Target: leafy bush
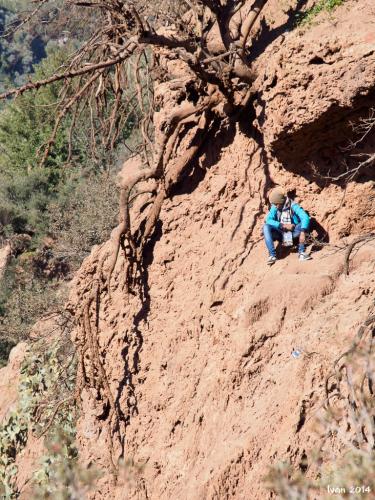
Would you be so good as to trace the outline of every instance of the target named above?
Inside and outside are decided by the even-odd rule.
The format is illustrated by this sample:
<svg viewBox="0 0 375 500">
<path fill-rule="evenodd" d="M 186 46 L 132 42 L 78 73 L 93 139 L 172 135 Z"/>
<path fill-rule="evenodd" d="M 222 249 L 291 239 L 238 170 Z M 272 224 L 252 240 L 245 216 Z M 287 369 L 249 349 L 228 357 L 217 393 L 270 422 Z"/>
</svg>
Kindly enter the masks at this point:
<svg viewBox="0 0 375 500">
<path fill-rule="evenodd" d="M 7 107 L 0 113 L 0 139 L 2 146 L 0 153 L 0 170 L 8 173 L 18 172 L 27 173 L 39 166 L 40 158 L 37 153 L 46 144 L 52 133 L 55 122 L 55 109 L 60 98 L 59 94 L 62 87 L 61 82 L 55 82 L 45 87 L 25 93 L 12 102 L 8 103 Z M 64 47 L 53 47 L 48 50 L 47 57 L 34 67 L 34 79 L 43 79 L 50 76 L 64 64 L 70 51 L 74 50 L 74 45 L 68 45 Z M 53 149 L 45 164 L 47 168 L 58 169 L 65 163 L 68 155 L 68 135 L 69 120 L 65 120 L 58 131 Z M 85 158 L 85 147 L 80 144 L 80 151 L 75 151 L 76 157 L 80 159 Z"/>
<path fill-rule="evenodd" d="M 64 123 L 57 135 L 54 149 L 42 169 L 38 165 L 38 151 L 48 140 L 53 130 L 55 117 L 53 112 L 61 85 L 57 83 L 39 91 L 26 94 L 8 105 L 0 114 L 0 141 L 2 145 L 0 151 L 0 223 L 3 233 L 25 233 L 41 235 L 46 233 L 48 226 L 48 218 L 47 207 L 51 199 L 57 195 L 58 187 L 64 178 L 65 173 L 62 167 L 68 155 L 68 147 L 67 132 L 68 122 Z M 65 58 L 65 53 L 61 50 L 52 50 L 44 61 L 36 67 L 36 76 L 42 78 L 48 75 L 61 65 Z M 82 161 L 84 154 L 84 146 L 75 151 L 76 158 Z"/>
<path fill-rule="evenodd" d="M 89 177 L 94 178 L 96 174 L 110 171 L 120 154 L 124 154 L 120 147 L 114 154 L 104 149 L 100 136 L 95 138 L 96 144 L 91 144 L 91 122 L 87 115 L 87 110 L 82 112 L 70 137 L 71 117 L 67 116 L 59 127 L 53 148 L 42 167 L 40 166 L 41 154 L 54 129 L 55 123 L 55 111 L 62 83 L 55 83 L 44 88 L 24 94 L 6 107 L 0 114 L 0 210 L 0 232 L 7 236 L 13 233 L 27 233 L 34 236 L 37 244 L 48 232 L 50 221 L 48 206 L 63 206 L 62 200 L 70 195 L 77 199 L 82 195 L 90 196 L 90 192 L 82 193 L 82 187 Z M 42 79 L 50 75 L 64 63 L 69 47 L 51 49 L 48 53 L 48 57 L 35 67 L 35 79 Z M 136 124 L 135 114 L 122 129 L 117 140 L 116 147 L 124 142 L 130 135 Z M 95 184 L 89 179 L 90 187 Z M 71 199 L 72 209 L 75 202 Z M 105 97 L 110 101 L 112 96 Z"/>
<path fill-rule="evenodd" d="M 51 498 L 64 500 L 83 497 L 98 476 L 98 471 L 85 469 L 78 464 L 78 452 L 75 441 L 77 412 L 74 403 L 73 393 L 75 384 L 76 366 L 72 346 L 69 341 L 69 329 L 67 329 L 51 347 L 49 340 L 36 343 L 28 352 L 22 368 L 19 389 L 19 401 L 16 409 L 10 413 L 0 427 L 0 494 L 2 498 L 18 498 L 19 492 L 16 485 L 16 477 L 18 470 L 15 462 L 17 455 L 26 446 L 29 433 L 39 436 L 45 435 L 44 443 L 46 452 L 40 459 L 40 467 L 31 478 L 33 486 L 33 499 Z"/>
<path fill-rule="evenodd" d="M 48 214 L 47 210 L 51 197 L 55 195 L 54 186 L 56 184 L 54 172 L 48 169 L 33 171 L 27 174 L 20 172 L 16 172 L 12 175 L 0 176 L 0 225 L 2 234 L 8 237 L 15 233 L 20 234 L 24 233 L 39 236 L 45 234 L 48 228 Z"/>
<path fill-rule="evenodd" d="M 28 352 L 22 367 L 19 389 L 19 399 L 17 408 L 10 413 L 0 426 L 0 496 L 7 498 L 17 498 L 18 494 L 15 482 L 17 471 L 17 467 L 15 463 L 17 455 L 26 445 L 29 432 L 40 434 L 44 432 L 48 433 L 48 438 L 53 440 L 56 435 L 63 438 L 61 451 L 60 455 L 70 460 L 77 460 L 77 451 L 74 444 L 75 428 L 75 415 L 74 404 L 57 406 L 61 401 L 70 398 L 74 387 L 76 369 L 72 357 L 72 349 L 67 346 L 66 333 L 47 350 L 44 342 L 37 343 Z M 47 339 L 49 344 L 51 339 Z"/>
<path fill-rule="evenodd" d="M 41 466 L 39 470 L 34 473 L 33 480 L 34 485 L 33 492 L 33 499 L 38 500 L 50 499 L 59 500 L 84 499 L 99 474 L 95 468 L 87 469 L 79 465 L 78 460 L 78 453 L 75 442 L 75 422 L 72 418 L 72 414 L 68 414 L 68 418 L 61 424 L 57 426 L 52 436 L 44 442 L 48 452 L 41 459 Z"/>
<path fill-rule="evenodd" d="M 0 293 L 0 335 L 4 347 L 6 342 L 10 346 L 20 341 L 28 338 L 30 331 L 37 319 L 61 307 L 65 300 L 66 296 L 65 291 L 59 282 L 35 276 L 36 271 L 31 269 L 35 264 L 34 258 L 36 257 L 35 252 L 22 254 L 22 259 L 15 260 L 8 268 L 2 281 L 2 285 Z"/>
</svg>

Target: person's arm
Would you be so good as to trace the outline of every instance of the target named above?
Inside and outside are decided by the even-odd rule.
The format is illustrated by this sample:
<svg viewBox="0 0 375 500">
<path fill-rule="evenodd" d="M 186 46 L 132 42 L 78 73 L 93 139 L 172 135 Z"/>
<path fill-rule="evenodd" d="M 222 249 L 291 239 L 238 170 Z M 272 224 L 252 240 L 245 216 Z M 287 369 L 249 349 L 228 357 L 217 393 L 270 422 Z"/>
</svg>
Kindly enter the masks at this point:
<svg viewBox="0 0 375 500">
<path fill-rule="evenodd" d="M 266 219 L 266 223 L 276 229 L 280 230 L 282 229 L 282 225 L 277 219 L 277 207 L 274 205 L 272 205 L 268 214 L 267 215 Z"/>
<path fill-rule="evenodd" d="M 301 222 L 301 231 L 303 232 L 308 230 L 310 223 L 310 218 L 308 214 L 303 210 L 301 206 L 300 207 L 297 203 L 293 203 L 292 208 L 293 212 L 297 215 Z"/>
</svg>

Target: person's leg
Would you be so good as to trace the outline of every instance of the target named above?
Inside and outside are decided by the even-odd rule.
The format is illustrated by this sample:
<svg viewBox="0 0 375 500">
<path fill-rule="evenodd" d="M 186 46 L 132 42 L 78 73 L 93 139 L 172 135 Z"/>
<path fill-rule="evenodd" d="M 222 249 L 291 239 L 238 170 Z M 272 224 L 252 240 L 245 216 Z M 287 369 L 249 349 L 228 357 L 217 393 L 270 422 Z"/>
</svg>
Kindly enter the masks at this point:
<svg viewBox="0 0 375 500">
<path fill-rule="evenodd" d="M 281 231 L 274 229 L 271 225 L 267 224 L 266 223 L 263 227 L 263 229 L 264 239 L 270 256 L 276 257 L 276 251 L 274 245 L 274 241 L 279 240 L 277 241 L 281 241 L 282 237 Z"/>
<path fill-rule="evenodd" d="M 301 231 L 301 223 L 298 223 L 295 227 L 293 231 L 293 239 L 299 239 L 299 238 Z M 298 253 L 304 253 L 305 248 L 305 244 L 298 241 Z"/>
</svg>

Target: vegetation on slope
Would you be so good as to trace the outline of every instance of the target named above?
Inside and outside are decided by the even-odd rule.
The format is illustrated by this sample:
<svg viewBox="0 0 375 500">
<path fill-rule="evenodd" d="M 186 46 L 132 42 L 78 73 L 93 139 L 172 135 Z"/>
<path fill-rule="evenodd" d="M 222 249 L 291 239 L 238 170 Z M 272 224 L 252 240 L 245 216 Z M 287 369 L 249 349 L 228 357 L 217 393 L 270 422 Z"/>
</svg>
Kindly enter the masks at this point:
<svg viewBox="0 0 375 500">
<path fill-rule="evenodd" d="M 63 89 L 62 81 L 21 96 L 13 102 L 7 102 L 0 113 L 0 237 L 2 242 L 11 241 L 13 258 L 6 271 L 0 298 L 0 364 L 5 363 L 10 349 L 17 342 L 27 337 L 32 325 L 43 313 L 62 307 L 65 297 L 61 290 L 60 283 L 69 278 L 72 272 L 89 252 L 92 246 L 106 239 L 116 222 L 117 201 L 115 195 L 114 177 L 119 156 L 124 154 L 118 146 L 131 133 L 136 122 L 136 109 L 132 109 L 127 123 L 118 134 L 113 144 L 112 152 L 105 150 L 101 135 L 92 140 L 90 111 L 85 109 L 75 116 L 68 115 L 62 119 L 53 139 L 53 151 L 42 161 L 43 155 L 55 127 L 56 111 Z M 32 68 L 36 78 L 44 79 L 65 65 L 68 55 L 75 51 L 78 43 L 68 42 L 61 46 L 54 44 L 46 47 L 46 57 Z"/>
<path fill-rule="evenodd" d="M 322 12 L 332 12 L 337 7 L 343 4 L 346 0 L 319 0 L 318 3 L 299 16 L 298 24 L 302 26 L 307 26 L 311 24 L 318 15 Z"/>
<path fill-rule="evenodd" d="M 21 340 L 27 339 L 32 328 L 37 320 L 49 313 L 53 317 L 64 318 L 63 307 L 66 297 L 64 283 L 94 245 L 106 239 L 116 222 L 117 200 L 113 195 L 117 156 L 122 153 L 115 148 L 132 131 L 134 119 L 120 132 L 112 153 L 106 153 L 98 136 L 94 151 L 89 131 L 87 111 L 76 117 L 75 128 L 71 127 L 73 118 L 68 115 L 56 132 L 53 151 L 41 166 L 41 155 L 54 129 L 57 103 L 61 97 L 62 84 L 58 82 L 7 103 L 0 112 L 0 234 L 2 241 L 11 241 L 13 257 L 5 272 L 0 295 L 0 367 L 6 363 L 10 349 Z M 28 352 L 22 372 L 18 406 L 0 426 L 0 495 L 10 498 L 17 497 L 15 457 L 26 444 L 31 431 L 34 435 L 45 434 L 46 455 L 41 458 L 41 464 L 33 479 L 35 499 L 55 495 L 82 495 L 93 475 L 77 467 L 77 451 L 75 447 L 75 408 L 72 399 L 76 370 L 76 364 L 69 337 L 69 331 L 65 329 L 62 337 L 55 341 L 56 331 L 51 330 L 49 338 L 32 345 Z M 75 43 L 49 44 L 33 58 L 26 50 L 33 36 L 20 32 L 0 42 L 0 54 L 6 62 L 0 80 L 5 85 L 23 82 L 32 70 L 36 78 L 46 78 L 64 64 L 68 54 L 77 48 Z M 11 19 L 10 11 L 6 11 L 3 3 L 4 22 Z M 5 5 L 15 10 L 16 4 Z M 32 64 L 44 57 L 40 63 Z"/>
<path fill-rule="evenodd" d="M 75 381 L 75 360 L 68 337 L 70 325 L 61 323 L 54 338 L 50 338 L 40 341 L 29 348 L 26 359 L 22 366 L 19 390 L 19 399 L 16 407 L 0 425 L 0 495 L 4 498 L 18 498 L 20 492 L 16 482 L 17 473 L 16 456 L 25 447 L 31 433 L 36 438 L 44 436 L 46 454 L 40 458 L 40 464 L 32 478 L 35 490 L 36 498 L 45 498 L 62 494 L 62 498 L 71 498 L 71 495 L 82 493 L 91 474 L 81 472 L 77 464 L 78 453 L 75 444 L 75 431 L 76 409 L 71 404 Z"/>
</svg>

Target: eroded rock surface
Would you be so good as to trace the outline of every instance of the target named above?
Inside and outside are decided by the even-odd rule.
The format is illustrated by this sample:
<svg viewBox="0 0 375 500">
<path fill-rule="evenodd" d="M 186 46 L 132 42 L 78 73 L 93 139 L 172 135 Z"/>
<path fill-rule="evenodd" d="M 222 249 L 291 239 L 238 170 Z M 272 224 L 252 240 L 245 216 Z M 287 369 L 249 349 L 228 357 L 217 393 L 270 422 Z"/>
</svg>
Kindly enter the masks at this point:
<svg viewBox="0 0 375 500">
<path fill-rule="evenodd" d="M 135 297 L 128 298 L 124 290 L 124 260 L 117 265 L 110 297 L 102 296 L 100 323 L 100 346 L 107 373 L 126 422 L 124 456 L 129 462 L 121 469 L 118 488 L 111 486 L 109 476 L 103 478 L 93 496 L 100 499 L 110 495 L 117 498 L 239 498 L 268 498 L 262 478 L 271 462 L 289 458 L 298 467 L 306 450 L 314 444 L 314 435 L 301 417 L 307 409 L 312 413 L 320 407 L 324 391 L 324 377 L 338 353 L 350 344 L 359 325 L 368 312 L 375 283 L 372 272 L 374 247 L 364 247 L 354 260 L 351 276 L 342 276 L 343 256 L 328 249 L 314 254 L 314 260 L 301 264 L 293 252 L 270 269 L 265 264 L 266 253 L 260 236 L 263 214 L 260 196 L 266 184 L 260 150 L 252 140 L 238 134 L 232 144 L 224 148 L 219 162 L 212 167 L 193 192 L 177 194 L 163 209 L 159 233 L 150 250 L 146 279 L 147 295 L 143 302 Z M 107 433 L 104 402 L 98 393 L 83 391 L 83 415 L 79 424 L 79 438 L 83 463 L 94 463 L 108 470 Z M 324 189 L 320 198 L 308 182 L 294 174 L 284 172 L 284 179 L 276 166 L 270 169 L 270 178 L 295 185 L 306 207 L 314 206 L 318 217 L 326 210 Z M 358 216 L 348 209 L 341 216 L 338 208 L 342 193 L 330 191 L 331 202 L 337 204 L 332 232 L 334 242 L 338 243 L 340 230 L 348 224 L 347 215 Z M 89 258 L 77 278 L 76 293 L 89 284 L 91 263 Z M 346 203 L 352 207 L 357 196 L 371 187 L 352 184 Z M 290 354 L 297 346 L 307 354 L 296 360 Z"/>
<path fill-rule="evenodd" d="M 121 255 L 112 277 L 110 292 L 101 294 L 98 321 L 99 348 L 112 393 L 121 412 L 120 432 L 122 445 L 114 438 L 115 456 L 124 455 L 117 486 L 112 485 L 109 463 L 108 409 L 105 395 L 88 387 L 82 391 L 82 415 L 77 429 L 82 461 L 108 471 L 99 481 L 92 498 L 206 499 L 210 498 L 263 499 L 269 496 L 263 480 L 270 464 L 289 459 L 297 469 L 305 461 L 306 451 L 318 444 L 311 417 L 321 408 L 324 395 L 324 380 L 338 354 L 349 346 L 372 305 L 375 288 L 373 244 L 364 245 L 353 259 L 350 276 L 343 275 L 343 254 L 334 248 L 352 240 L 356 235 L 374 231 L 374 185 L 371 173 L 344 186 L 317 177 L 311 165 L 323 173 L 333 164 L 341 165 L 348 153 L 336 147 L 339 135 L 343 142 L 350 140 L 350 119 L 374 104 L 375 72 L 373 25 L 370 19 L 371 2 L 349 2 L 337 11 L 336 25 L 329 18 L 306 31 L 284 33 L 259 60 L 258 125 L 262 134 L 245 134 L 237 127 L 223 124 L 214 143 L 205 145 L 203 156 L 164 205 L 155 234 L 146 251 L 145 266 L 140 277 L 142 294 L 127 294 L 125 282 L 127 263 Z M 265 265 L 266 254 L 261 234 L 268 189 L 276 183 L 296 192 L 296 196 L 329 236 L 331 246 L 323 247 L 310 262 L 300 263 L 295 252 L 284 256 L 270 269 Z M 89 289 L 95 266 L 110 248 L 108 243 L 94 249 L 75 279 L 69 307 L 78 310 Z M 364 151 L 373 149 L 372 137 L 363 143 Z M 296 347 L 304 353 L 297 360 L 290 355 Z M 78 328 L 74 337 L 77 344 L 85 340 Z"/>
<path fill-rule="evenodd" d="M 363 0 L 359 2 L 347 2 L 336 10 L 333 15 L 323 14 L 318 18 L 319 24 L 297 29 L 280 37 L 268 47 L 257 63 L 259 74 L 257 85 L 260 90 L 256 109 L 259 126 L 263 132 L 265 145 L 282 161 L 298 162 L 312 152 L 321 149 L 324 145 L 344 141 L 350 131 L 349 122 L 362 113 L 366 113 L 374 101 L 375 63 L 375 39 L 374 6 L 372 1 Z"/>
</svg>

